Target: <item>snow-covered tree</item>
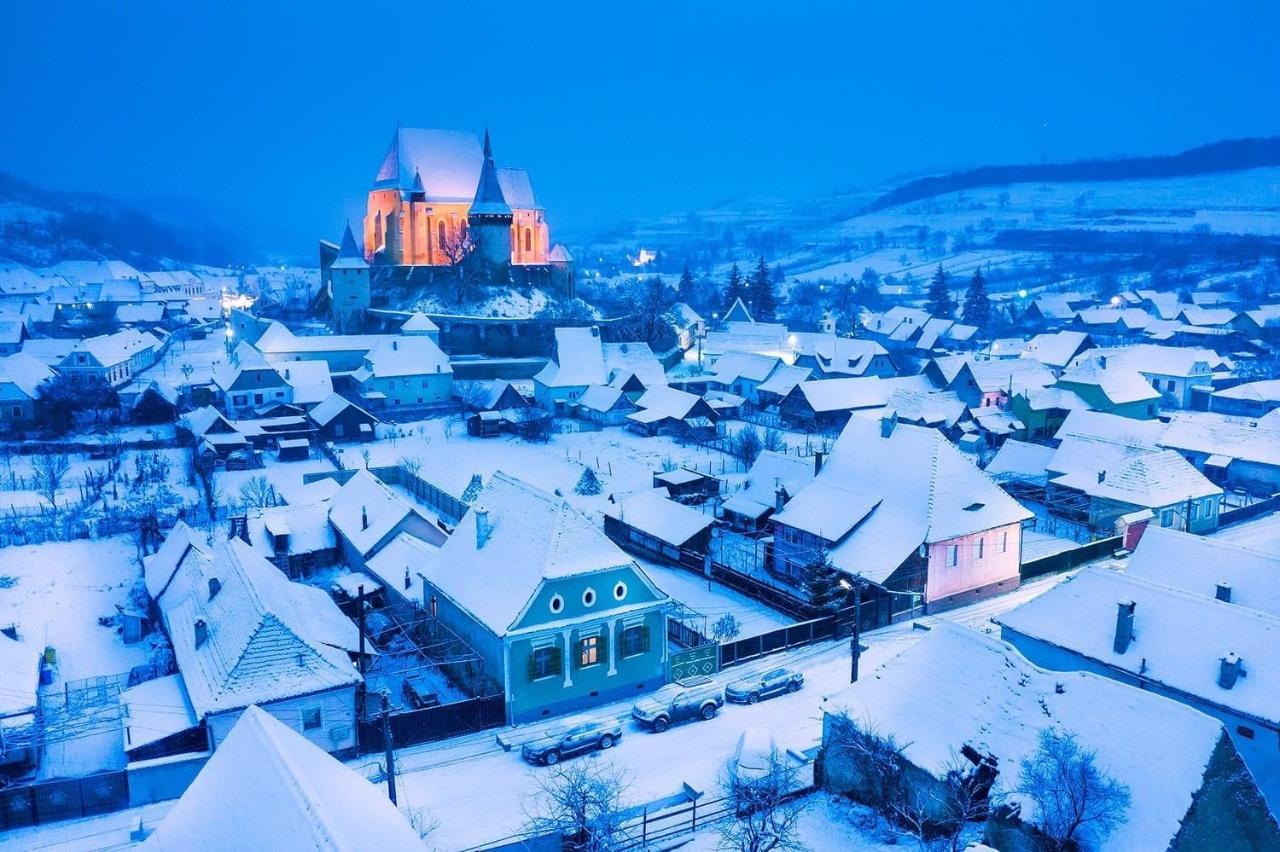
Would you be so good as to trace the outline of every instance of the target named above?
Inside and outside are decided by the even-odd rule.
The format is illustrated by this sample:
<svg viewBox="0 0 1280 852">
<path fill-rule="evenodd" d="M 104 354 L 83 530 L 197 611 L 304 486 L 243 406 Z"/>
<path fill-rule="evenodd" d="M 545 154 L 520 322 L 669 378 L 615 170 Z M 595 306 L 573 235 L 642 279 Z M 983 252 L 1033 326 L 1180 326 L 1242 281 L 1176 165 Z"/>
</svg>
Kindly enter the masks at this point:
<svg viewBox="0 0 1280 852">
<path fill-rule="evenodd" d="M 796 771 L 785 755 L 774 747 L 764 759 L 761 765 L 743 766 L 739 759 L 730 759 L 725 768 L 722 783 L 725 798 L 734 816 L 722 823 L 720 828 L 721 848 L 738 852 L 796 852 L 808 848 L 798 837 L 799 820 L 810 798 L 792 795 L 801 786 Z"/>
<path fill-rule="evenodd" d="M 602 485 L 594 470 L 590 467 L 585 467 L 579 479 L 574 488 L 574 492 L 580 495 L 589 496 L 599 495 L 602 491 Z"/>
<path fill-rule="evenodd" d="M 1127 786 L 1110 777 L 1097 766 L 1095 753 L 1082 748 L 1074 734 L 1047 728 L 1040 732 L 1038 749 L 1022 766 L 1020 779 L 1022 792 L 1036 802 L 1034 826 L 1045 848 L 1051 852 L 1064 852 L 1084 847 L 1101 846 L 1106 837 L 1126 821 L 1130 802 L 1130 794 Z"/>
<path fill-rule="evenodd" d="M 759 322 L 772 322 L 776 319 L 777 307 L 777 302 L 772 279 L 769 269 L 764 260 L 763 256 L 759 256 L 756 268 L 751 277 L 748 287 L 748 302 L 751 307 L 753 319 Z"/>
<path fill-rule="evenodd" d="M 686 261 L 677 285 L 677 299 L 686 304 L 692 305 L 696 299 L 695 288 L 695 282 L 687 262 Z"/>
<path fill-rule="evenodd" d="M 825 546 L 819 548 L 813 555 L 811 560 L 804 568 L 802 574 L 803 586 L 812 606 L 824 612 L 835 612 L 842 608 L 847 597 L 847 593 L 840 583 L 841 576 L 831 563 L 828 551 Z"/>
<path fill-rule="evenodd" d="M 746 283 L 736 262 L 731 267 L 728 275 L 727 284 L 724 295 L 723 309 L 722 313 L 726 313 L 730 310 L 737 299 L 741 298 L 745 305 L 749 300 L 749 294 L 747 290 Z"/>
<path fill-rule="evenodd" d="M 731 641 L 741 634 L 741 622 L 730 612 L 726 612 L 712 625 L 711 630 L 712 638 L 721 643 Z"/>
<path fill-rule="evenodd" d="M 530 829 L 540 834 L 559 833 L 566 847 L 586 852 L 604 852 L 615 848 L 624 838 L 622 827 L 625 809 L 623 797 L 626 785 L 621 773 L 610 764 L 599 765 L 598 761 L 580 761 L 561 763 L 536 773 L 536 781 L 539 789 L 529 814 Z"/>
</svg>

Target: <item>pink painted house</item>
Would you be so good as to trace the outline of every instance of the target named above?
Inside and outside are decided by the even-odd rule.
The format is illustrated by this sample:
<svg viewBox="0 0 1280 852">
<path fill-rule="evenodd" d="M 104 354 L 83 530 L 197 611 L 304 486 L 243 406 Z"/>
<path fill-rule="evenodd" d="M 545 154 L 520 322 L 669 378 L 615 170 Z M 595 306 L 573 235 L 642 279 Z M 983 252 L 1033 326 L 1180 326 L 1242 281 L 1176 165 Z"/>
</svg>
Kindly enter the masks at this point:
<svg viewBox="0 0 1280 852">
<path fill-rule="evenodd" d="M 837 570 L 867 583 L 871 612 L 863 615 L 868 624 L 885 624 L 907 611 L 937 611 L 1017 587 L 1022 549 L 1022 524 L 1034 517 L 935 429 L 898 423 L 893 414 L 879 419 L 853 417 L 842 432 L 821 472 L 772 517 L 774 540 L 769 570 L 800 587 L 807 567 L 823 552 Z"/>
</svg>

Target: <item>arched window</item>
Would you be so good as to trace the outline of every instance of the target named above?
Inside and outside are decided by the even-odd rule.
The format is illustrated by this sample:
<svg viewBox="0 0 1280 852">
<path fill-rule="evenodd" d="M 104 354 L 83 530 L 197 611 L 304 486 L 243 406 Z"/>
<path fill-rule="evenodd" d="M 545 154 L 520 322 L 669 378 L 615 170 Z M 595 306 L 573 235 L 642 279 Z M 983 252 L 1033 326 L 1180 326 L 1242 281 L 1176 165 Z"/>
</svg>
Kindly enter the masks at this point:
<svg viewBox="0 0 1280 852">
<path fill-rule="evenodd" d="M 440 250 L 443 251 L 446 241 L 447 243 L 446 232 L 446 226 L 444 221 L 440 221 L 438 224 L 438 238 Z"/>
<path fill-rule="evenodd" d="M 461 240 L 465 242 L 467 238 L 468 232 L 468 224 L 466 220 L 460 222 L 459 230 L 460 228 L 460 236 Z"/>
<path fill-rule="evenodd" d="M 532 233 L 531 229 L 525 228 L 525 252 L 532 252 Z"/>
</svg>

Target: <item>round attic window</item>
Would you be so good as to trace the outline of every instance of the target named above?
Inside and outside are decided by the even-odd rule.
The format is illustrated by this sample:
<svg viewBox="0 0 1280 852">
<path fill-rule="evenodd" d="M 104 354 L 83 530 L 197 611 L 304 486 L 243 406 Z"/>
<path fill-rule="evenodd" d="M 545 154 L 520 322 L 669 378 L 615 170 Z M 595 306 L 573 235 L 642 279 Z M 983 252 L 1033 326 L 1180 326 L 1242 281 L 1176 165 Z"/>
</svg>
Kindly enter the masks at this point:
<svg viewBox="0 0 1280 852">
<path fill-rule="evenodd" d="M 596 603 L 596 593 L 593 588 L 588 588 L 583 592 L 582 599 L 583 606 L 590 607 Z"/>
<path fill-rule="evenodd" d="M 549 605 L 550 611 L 555 614 L 560 613 L 564 607 L 564 601 L 562 596 L 556 593 L 550 600 Z"/>
<path fill-rule="evenodd" d="M 613 593 L 615 599 L 621 601 L 627 596 L 628 588 L 625 582 L 620 581 L 614 586 Z"/>
</svg>

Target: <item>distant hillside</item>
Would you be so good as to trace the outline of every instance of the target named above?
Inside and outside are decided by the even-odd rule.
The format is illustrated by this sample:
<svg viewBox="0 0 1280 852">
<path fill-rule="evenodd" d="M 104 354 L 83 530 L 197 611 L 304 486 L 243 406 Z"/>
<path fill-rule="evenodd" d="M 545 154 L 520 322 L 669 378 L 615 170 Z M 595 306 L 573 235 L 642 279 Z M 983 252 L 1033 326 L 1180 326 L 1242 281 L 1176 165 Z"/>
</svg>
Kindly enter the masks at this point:
<svg viewBox="0 0 1280 852">
<path fill-rule="evenodd" d="M 4 173 L 0 173 L 0 259 L 36 266 L 44 266 L 71 259 L 121 259 L 146 270 L 181 264 L 223 265 L 255 262 L 260 254 L 250 248 L 245 240 L 195 214 L 180 218 L 155 215 L 136 206 L 104 195 L 49 191 Z"/>
<path fill-rule="evenodd" d="M 1280 166 L 1280 136 L 1222 141 L 1166 156 L 1107 159 L 1035 165 L 988 166 L 913 180 L 880 196 L 870 203 L 868 210 L 873 212 L 924 199 L 962 190 L 1022 183 L 1056 183 L 1167 178 Z"/>
</svg>

